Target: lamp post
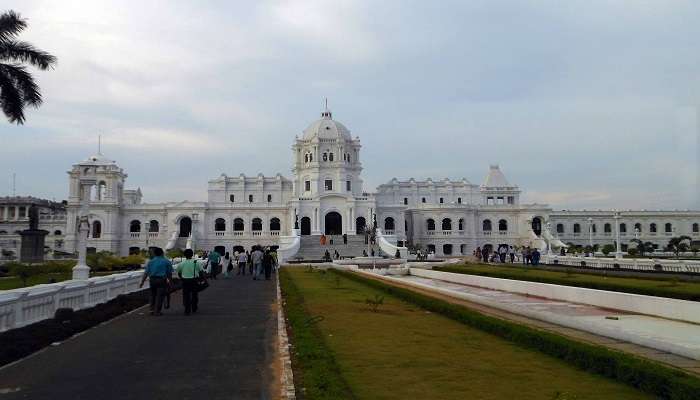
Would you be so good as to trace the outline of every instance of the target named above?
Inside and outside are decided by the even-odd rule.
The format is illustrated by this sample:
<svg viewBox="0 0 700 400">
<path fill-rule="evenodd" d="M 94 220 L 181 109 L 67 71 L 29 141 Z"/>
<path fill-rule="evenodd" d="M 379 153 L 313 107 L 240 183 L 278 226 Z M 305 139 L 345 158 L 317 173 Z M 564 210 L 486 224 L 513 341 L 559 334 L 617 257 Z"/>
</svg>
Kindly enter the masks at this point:
<svg viewBox="0 0 700 400">
<path fill-rule="evenodd" d="M 547 253 L 550 257 L 552 255 L 551 236 L 551 232 L 550 227 L 551 229 L 551 222 L 549 221 L 547 221 L 545 225 L 546 229 L 546 231 L 550 234 L 546 236 L 547 242 Z"/>
<path fill-rule="evenodd" d="M 89 279 L 90 269 L 86 262 L 87 242 L 87 236 L 89 232 L 89 187 L 90 181 L 86 184 L 82 184 L 80 192 L 80 205 L 78 217 L 78 242 L 77 246 L 78 256 L 78 261 L 76 265 L 72 270 L 72 279 L 77 280 L 85 280 Z M 86 194 L 86 188 L 88 188 L 87 195 Z"/>
<path fill-rule="evenodd" d="M 615 258 L 617 259 L 621 259 L 622 257 L 620 238 L 620 234 L 619 223 L 620 213 L 616 211 L 615 210 L 614 216 L 616 232 L 616 249 Z"/>
<path fill-rule="evenodd" d="M 591 251 L 594 255 L 593 247 L 592 236 L 592 226 L 593 220 L 590 216 L 588 219 L 589 233 L 589 246 L 591 250 Z"/>
</svg>

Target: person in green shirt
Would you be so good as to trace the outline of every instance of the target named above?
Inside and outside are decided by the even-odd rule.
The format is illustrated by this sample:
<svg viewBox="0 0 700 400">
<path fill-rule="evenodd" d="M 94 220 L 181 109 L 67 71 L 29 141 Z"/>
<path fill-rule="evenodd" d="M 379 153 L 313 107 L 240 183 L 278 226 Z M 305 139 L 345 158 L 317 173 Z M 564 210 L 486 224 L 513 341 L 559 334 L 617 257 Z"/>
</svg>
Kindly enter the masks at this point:
<svg viewBox="0 0 700 400">
<path fill-rule="evenodd" d="M 204 271 L 196 260 L 192 260 L 193 252 L 190 248 L 184 251 L 185 260 L 176 265 L 176 271 L 182 282 L 183 304 L 185 311 L 185 315 L 189 315 L 192 313 L 196 313 L 198 309 L 198 295 L 197 280 Z"/>
</svg>

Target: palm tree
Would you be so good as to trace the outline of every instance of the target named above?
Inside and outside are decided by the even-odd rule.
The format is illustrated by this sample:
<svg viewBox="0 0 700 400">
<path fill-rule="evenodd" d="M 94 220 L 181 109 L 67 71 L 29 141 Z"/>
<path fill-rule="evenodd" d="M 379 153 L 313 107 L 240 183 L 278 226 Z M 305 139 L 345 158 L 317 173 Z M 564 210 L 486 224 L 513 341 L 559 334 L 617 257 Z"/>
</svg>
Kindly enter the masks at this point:
<svg viewBox="0 0 700 400">
<path fill-rule="evenodd" d="M 46 70 L 54 67 L 57 58 L 46 52 L 39 50 L 29 43 L 16 40 L 17 35 L 27 27 L 27 22 L 12 10 L 0 14 L 0 106 L 10 123 L 23 124 L 25 120 L 24 110 L 26 106 L 39 107 L 42 102 L 42 97 L 38 86 L 24 64 L 29 64 L 41 70 Z"/>
</svg>

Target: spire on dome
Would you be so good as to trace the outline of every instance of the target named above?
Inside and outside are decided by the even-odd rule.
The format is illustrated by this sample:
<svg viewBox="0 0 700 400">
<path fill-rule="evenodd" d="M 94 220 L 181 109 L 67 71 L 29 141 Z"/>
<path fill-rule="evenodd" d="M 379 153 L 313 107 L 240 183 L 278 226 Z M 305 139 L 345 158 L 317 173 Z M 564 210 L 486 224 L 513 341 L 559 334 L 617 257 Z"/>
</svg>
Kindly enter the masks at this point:
<svg viewBox="0 0 700 400">
<path fill-rule="evenodd" d="M 328 102 L 327 98 L 324 98 L 325 106 L 324 105 L 324 110 L 321 114 L 321 117 L 325 119 L 332 119 L 332 114 L 328 107 Z"/>
<path fill-rule="evenodd" d="M 489 173 L 486 178 L 481 187 L 509 187 L 511 186 L 500 169 L 498 165 L 490 165 Z"/>
</svg>

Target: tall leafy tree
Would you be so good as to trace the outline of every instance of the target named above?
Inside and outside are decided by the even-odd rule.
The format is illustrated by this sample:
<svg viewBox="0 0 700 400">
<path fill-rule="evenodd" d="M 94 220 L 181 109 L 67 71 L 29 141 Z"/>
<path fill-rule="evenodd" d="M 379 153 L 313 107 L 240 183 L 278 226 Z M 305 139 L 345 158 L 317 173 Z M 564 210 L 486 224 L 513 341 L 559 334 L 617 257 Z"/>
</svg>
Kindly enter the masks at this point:
<svg viewBox="0 0 700 400">
<path fill-rule="evenodd" d="M 42 70 L 46 70 L 55 66 L 57 60 L 55 56 L 36 48 L 32 44 L 17 40 L 18 35 L 28 26 L 26 20 L 21 18 L 19 14 L 13 11 L 6 11 L 0 15 L 0 106 L 10 123 L 23 124 L 25 120 L 25 106 L 39 107 L 42 102 L 42 96 L 39 87 L 27 69 L 27 64 Z"/>
</svg>

